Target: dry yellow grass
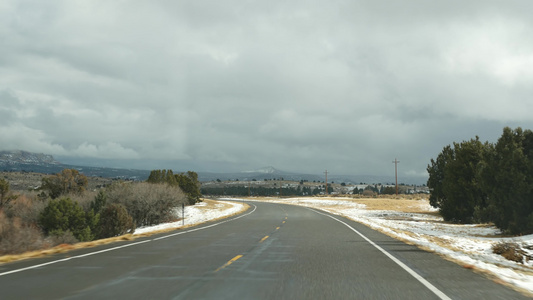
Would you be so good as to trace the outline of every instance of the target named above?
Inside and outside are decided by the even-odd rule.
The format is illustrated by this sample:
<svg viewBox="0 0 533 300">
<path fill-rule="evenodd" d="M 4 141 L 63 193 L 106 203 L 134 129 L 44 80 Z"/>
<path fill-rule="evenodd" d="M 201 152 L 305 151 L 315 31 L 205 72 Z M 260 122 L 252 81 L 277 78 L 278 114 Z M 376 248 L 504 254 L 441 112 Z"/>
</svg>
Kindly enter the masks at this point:
<svg viewBox="0 0 533 300">
<path fill-rule="evenodd" d="M 429 213 L 433 215 L 434 211 L 428 209 L 426 204 L 428 203 L 427 200 L 408 199 L 382 198 L 363 198 L 361 199 L 353 199 L 352 201 L 360 204 L 364 204 L 367 210 L 390 210 L 408 213 Z"/>
<path fill-rule="evenodd" d="M 429 202 L 418 195 L 402 195 L 397 197 L 393 196 L 389 196 L 387 197 L 383 196 L 375 198 L 351 197 L 343 197 L 339 196 L 319 197 L 305 197 L 307 198 L 317 200 L 343 200 L 365 205 L 367 210 L 389 210 L 410 213 L 422 213 L 434 215 L 439 214 L 432 210 L 428 209 L 428 204 Z M 261 197 L 251 197 L 250 200 L 267 201 L 282 201 L 285 199 L 290 200 L 291 198 Z M 244 199 L 248 199 L 248 197 L 243 197 Z"/>
<path fill-rule="evenodd" d="M 206 205 L 203 206 L 204 208 L 209 209 L 213 209 L 217 208 L 227 209 L 231 207 L 231 205 L 226 203 L 213 200 L 203 199 L 203 201 Z M 217 206 L 218 204 L 218 207 Z"/>
<path fill-rule="evenodd" d="M 0 263 L 5 263 L 24 259 L 40 257 L 48 255 L 62 253 L 77 249 L 88 248 L 120 241 L 133 240 L 141 236 L 135 236 L 130 234 L 120 236 L 111 238 L 97 240 L 88 242 L 84 242 L 73 244 L 61 244 L 51 248 L 47 249 L 33 251 L 20 254 L 0 256 Z"/>
</svg>

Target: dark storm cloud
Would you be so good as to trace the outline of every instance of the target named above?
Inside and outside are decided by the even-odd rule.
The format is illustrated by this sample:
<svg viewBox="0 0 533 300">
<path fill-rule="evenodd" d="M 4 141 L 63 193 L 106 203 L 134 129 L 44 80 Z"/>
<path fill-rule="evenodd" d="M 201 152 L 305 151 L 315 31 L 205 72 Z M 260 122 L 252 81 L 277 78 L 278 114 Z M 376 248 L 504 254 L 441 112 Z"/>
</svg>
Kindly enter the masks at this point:
<svg viewBox="0 0 533 300">
<path fill-rule="evenodd" d="M 400 159 L 402 174 L 423 175 L 430 159 L 438 154 L 445 145 L 477 136 L 495 142 L 504 126 L 532 128 L 533 39 L 531 35 L 532 23 L 528 14 L 533 5 L 528 1 L 470 1 L 466 2 L 442 1 L 285 1 L 281 2 L 247 1 L 173 1 L 105 2 L 59 1 L 48 3 L 29 1 L 4 1 L 0 6 L 0 120 L 2 148 L 43 152 L 64 156 L 147 161 L 144 168 L 152 168 L 156 161 L 176 161 L 175 169 L 181 165 L 206 170 L 251 169 L 269 165 L 285 170 L 322 173 L 325 168 L 338 174 L 387 174 L 393 170 L 392 159 Z"/>
</svg>

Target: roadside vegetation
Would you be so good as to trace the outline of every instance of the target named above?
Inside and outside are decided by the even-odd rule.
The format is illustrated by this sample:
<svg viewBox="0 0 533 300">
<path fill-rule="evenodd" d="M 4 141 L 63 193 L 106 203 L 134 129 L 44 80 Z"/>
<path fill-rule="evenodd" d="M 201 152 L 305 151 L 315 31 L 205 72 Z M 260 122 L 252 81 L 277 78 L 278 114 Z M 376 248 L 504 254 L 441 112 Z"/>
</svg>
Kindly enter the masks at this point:
<svg viewBox="0 0 533 300">
<path fill-rule="evenodd" d="M 172 174 L 174 181 L 150 180 L 143 182 L 116 182 L 99 190 L 87 191 L 88 178 L 76 170 L 66 169 L 59 173 L 42 178 L 41 187 L 35 191 L 15 193 L 10 190 L 9 182 L 0 178 L 0 255 L 15 254 L 29 251 L 46 249 L 57 245 L 91 241 L 135 232 L 135 227 L 152 225 L 177 220 L 176 209 L 198 202 L 201 196 L 196 172 L 174 175 L 172 171 L 160 170 L 151 171 L 155 178 L 158 174 Z"/>
<path fill-rule="evenodd" d="M 516 235 L 533 233 L 533 131 L 519 128 L 513 129 L 505 127 L 502 135 L 495 144 L 481 141 L 477 138 L 446 146 L 434 161 L 433 158 L 427 169 L 429 174 L 428 187 L 432 189 L 431 195 L 429 199 L 432 206 L 438 208 L 444 220 L 459 223 L 492 223 L 505 233 Z"/>
</svg>

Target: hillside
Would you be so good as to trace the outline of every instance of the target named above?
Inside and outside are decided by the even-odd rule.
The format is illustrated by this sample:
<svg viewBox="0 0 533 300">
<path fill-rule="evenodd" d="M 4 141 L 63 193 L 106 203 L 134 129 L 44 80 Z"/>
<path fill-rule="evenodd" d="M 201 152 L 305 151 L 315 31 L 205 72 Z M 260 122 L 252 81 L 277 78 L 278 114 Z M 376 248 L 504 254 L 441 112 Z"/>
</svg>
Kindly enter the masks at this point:
<svg viewBox="0 0 533 300">
<path fill-rule="evenodd" d="M 123 169 L 116 168 L 96 167 L 83 166 L 66 164 L 57 161 L 50 155 L 39 153 L 34 153 L 17 150 L 15 151 L 0 151 L 0 171 L 9 172 L 30 172 L 46 174 L 54 174 L 59 172 L 64 169 L 75 169 L 89 177 L 95 177 L 116 178 L 134 180 L 145 180 L 151 171 L 145 170 Z"/>
</svg>

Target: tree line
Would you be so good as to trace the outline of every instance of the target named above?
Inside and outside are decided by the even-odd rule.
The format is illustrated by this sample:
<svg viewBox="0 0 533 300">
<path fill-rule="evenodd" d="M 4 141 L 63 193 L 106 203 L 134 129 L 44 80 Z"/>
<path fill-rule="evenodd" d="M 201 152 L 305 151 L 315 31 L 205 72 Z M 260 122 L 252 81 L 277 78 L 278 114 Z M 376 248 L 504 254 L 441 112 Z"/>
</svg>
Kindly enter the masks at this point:
<svg viewBox="0 0 533 300">
<path fill-rule="evenodd" d="M 186 194 L 189 205 L 193 205 L 200 201 L 200 197 L 202 196 L 200 189 L 200 183 L 198 179 L 198 174 L 195 172 L 189 171 L 185 173 L 174 174 L 172 170 L 152 170 L 147 180 L 148 183 L 158 184 L 167 184 L 174 187 L 178 187 Z"/>
<path fill-rule="evenodd" d="M 204 195 L 220 196 L 220 195 L 243 196 L 279 196 L 281 192 L 281 196 L 296 196 L 317 195 L 325 191 L 325 188 L 321 188 L 315 187 L 313 188 L 305 186 L 289 187 L 267 187 L 259 186 L 249 187 L 242 185 L 231 185 L 222 187 L 218 186 L 214 187 L 202 187 L 200 192 Z M 329 194 L 334 191 L 332 187 L 328 186 Z"/>
<path fill-rule="evenodd" d="M 473 139 L 445 146 L 436 159 L 432 159 L 427 168 L 429 175 L 427 186 L 431 189 L 430 204 L 438 209 L 444 220 L 459 223 L 485 223 L 490 222 L 503 231 L 512 234 L 526 234 L 533 233 L 533 132 L 519 127 L 515 129 L 505 127 L 501 136 L 496 143 L 481 142 L 477 136 Z"/>
</svg>

